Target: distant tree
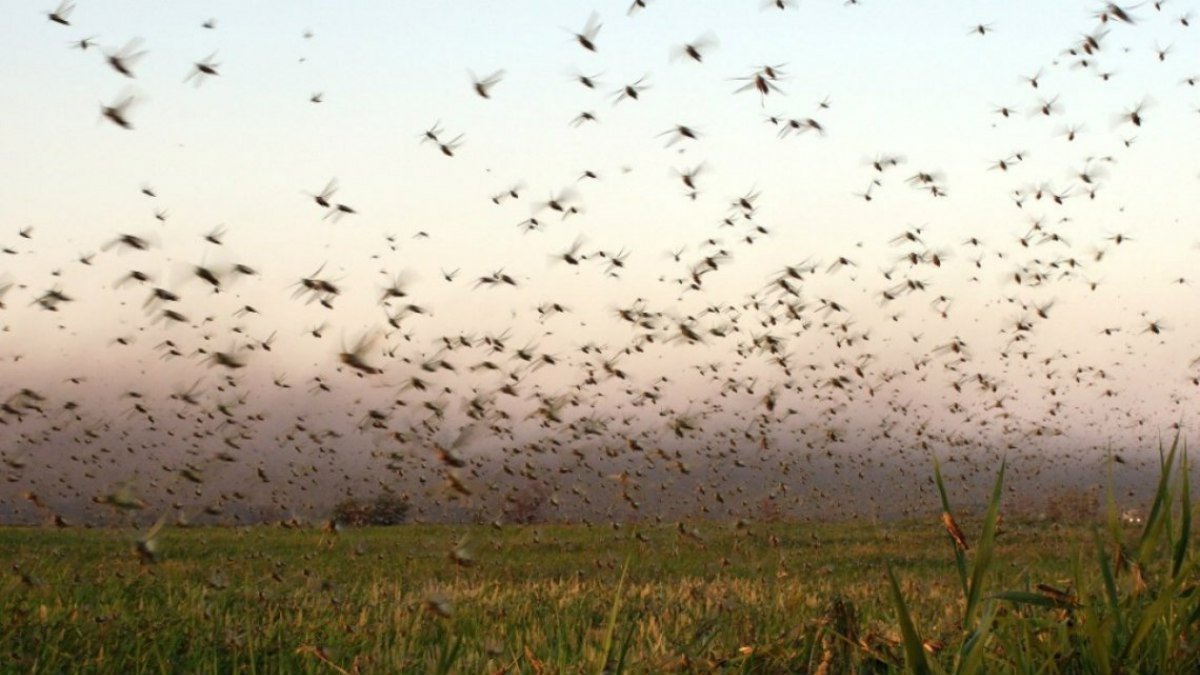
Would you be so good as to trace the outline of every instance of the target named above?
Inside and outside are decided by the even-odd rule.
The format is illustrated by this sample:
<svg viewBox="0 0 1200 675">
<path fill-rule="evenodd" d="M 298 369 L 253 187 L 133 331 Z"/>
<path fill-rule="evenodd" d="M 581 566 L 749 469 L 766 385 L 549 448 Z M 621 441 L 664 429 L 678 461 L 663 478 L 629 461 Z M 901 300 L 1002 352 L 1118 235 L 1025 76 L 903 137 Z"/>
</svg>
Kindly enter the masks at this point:
<svg viewBox="0 0 1200 675">
<path fill-rule="evenodd" d="M 1046 497 L 1043 513 L 1048 520 L 1056 522 L 1086 522 L 1095 518 L 1099 510 L 1100 498 L 1100 490 L 1096 486 L 1087 489 L 1071 488 L 1063 488 L 1052 493 Z"/>
<path fill-rule="evenodd" d="M 335 521 L 350 526 L 363 526 L 369 524 L 370 514 L 370 506 L 362 501 L 355 499 L 348 499 L 340 502 L 334 507 L 332 518 Z"/>
<path fill-rule="evenodd" d="M 537 521 L 543 506 L 549 498 L 547 492 L 539 486 L 533 486 L 519 494 L 506 496 L 506 503 L 503 510 L 505 521 L 516 524 L 529 524 Z"/>
<path fill-rule="evenodd" d="M 357 527 L 370 525 L 387 526 L 402 524 L 406 519 L 410 507 L 409 503 L 399 496 L 389 493 L 381 493 L 369 502 L 351 498 L 340 502 L 335 506 L 332 514 L 333 520 L 345 525 Z"/>
<path fill-rule="evenodd" d="M 784 518 L 784 514 L 782 509 L 777 500 L 772 497 L 767 497 L 758 502 L 757 509 L 756 518 L 759 522 L 770 523 L 781 522 Z"/>
<path fill-rule="evenodd" d="M 383 492 L 376 496 L 369 506 L 369 524 L 384 526 L 398 525 L 405 522 L 411 505 L 405 499 L 392 493 Z"/>
</svg>

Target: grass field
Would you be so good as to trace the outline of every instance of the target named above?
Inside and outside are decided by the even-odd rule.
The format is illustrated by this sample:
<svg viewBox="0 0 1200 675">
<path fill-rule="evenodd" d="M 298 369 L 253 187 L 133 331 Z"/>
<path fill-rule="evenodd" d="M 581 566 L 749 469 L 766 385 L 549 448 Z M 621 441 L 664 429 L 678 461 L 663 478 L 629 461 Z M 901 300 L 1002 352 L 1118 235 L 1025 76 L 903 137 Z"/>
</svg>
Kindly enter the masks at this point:
<svg viewBox="0 0 1200 675">
<path fill-rule="evenodd" d="M 886 672 L 1197 672 L 1200 613 L 1186 481 L 1167 476 L 1145 527 L 1132 528 L 1115 523 L 1060 525 L 1042 522 L 997 522 L 994 512 L 961 524 L 969 550 L 958 548 L 940 522 L 684 524 L 611 527 L 561 526 L 419 526 L 331 531 L 269 527 L 162 529 L 153 563 L 136 553 L 137 530 L 0 529 L 0 672 L 267 673 Z"/>
</svg>

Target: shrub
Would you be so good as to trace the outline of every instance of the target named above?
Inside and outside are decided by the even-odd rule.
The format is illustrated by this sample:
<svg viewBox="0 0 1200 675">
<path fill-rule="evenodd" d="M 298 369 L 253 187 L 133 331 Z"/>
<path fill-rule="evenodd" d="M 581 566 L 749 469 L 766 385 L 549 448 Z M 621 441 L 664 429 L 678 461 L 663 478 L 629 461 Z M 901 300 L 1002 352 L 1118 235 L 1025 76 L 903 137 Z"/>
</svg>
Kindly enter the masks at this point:
<svg viewBox="0 0 1200 675">
<path fill-rule="evenodd" d="M 406 519 L 410 506 L 408 502 L 399 496 L 389 493 L 381 493 L 369 502 L 364 502 L 357 499 L 348 499 L 338 503 L 333 509 L 333 519 L 337 522 L 350 526 L 388 526 L 402 524 Z"/>
<path fill-rule="evenodd" d="M 1088 489 L 1068 488 L 1061 489 L 1049 495 L 1046 499 L 1043 512 L 1048 520 L 1055 522 L 1081 523 L 1095 520 L 1100 510 L 1101 493 L 1098 487 Z"/>
</svg>

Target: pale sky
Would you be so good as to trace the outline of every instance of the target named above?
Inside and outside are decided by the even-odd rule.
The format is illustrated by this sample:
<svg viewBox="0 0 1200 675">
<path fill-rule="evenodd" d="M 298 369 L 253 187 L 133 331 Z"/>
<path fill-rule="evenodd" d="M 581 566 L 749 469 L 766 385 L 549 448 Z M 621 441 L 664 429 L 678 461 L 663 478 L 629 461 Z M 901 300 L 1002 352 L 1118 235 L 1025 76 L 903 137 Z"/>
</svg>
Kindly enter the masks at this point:
<svg viewBox="0 0 1200 675">
<path fill-rule="evenodd" d="M 256 467 L 276 474 L 270 498 L 301 511 L 366 480 L 404 491 L 436 513 L 449 473 L 485 484 L 467 502 L 490 518 L 501 509 L 506 467 L 547 466 L 565 514 L 611 510 L 612 494 L 581 502 L 579 493 L 620 490 L 602 477 L 623 469 L 719 489 L 744 484 L 752 503 L 773 492 L 761 480 L 725 470 L 719 447 L 760 448 L 751 468 L 765 476 L 814 457 L 851 467 L 894 458 L 922 480 L 930 452 L 990 461 L 1009 452 L 1025 457 L 1030 475 L 1066 456 L 1092 467 L 1106 443 L 1145 456 L 1193 419 L 1200 375 L 1196 283 L 1200 125 L 1200 43 L 1183 21 L 1196 2 L 1137 5 L 1125 23 L 1094 2 L 804 1 L 781 12 L 750 0 L 704 3 L 658 0 L 630 15 L 624 2 L 77 3 L 67 26 L 47 20 L 53 4 L 2 0 L 0 146 L 0 398 L 10 401 L 0 435 L 9 481 L 0 498 L 31 489 L 53 504 L 106 495 L 126 482 L 156 508 L 260 500 Z M 476 394 L 490 430 L 463 450 L 469 465 L 450 467 L 429 448 L 456 438 Z M 185 324 L 166 323 L 145 300 L 155 286 L 178 295 Z M 311 197 L 333 178 L 354 214 L 332 219 Z M 330 309 L 295 292 L 302 277 L 330 280 L 340 290 Z M 379 336 L 362 356 L 376 372 L 360 377 L 338 358 L 366 334 Z M 145 52 L 126 78 L 104 60 L 135 38 Z M 247 264 L 257 276 L 225 276 L 218 294 L 192 273 L 196 264 L 224 273 Z M 131 94 L 130 131 L 102 118 L 101 108 Z M 173 487 L 186 466 L 214 476 L 197 491 Z M 601 24 L 592 53 L 574 39 L 594 10 Z M 463 135 L 451 158 L 420 138 L 437 123 L 441 142 Z M 771 65 L 777 90 L 734 92 Z M 543 204 L 566 189 L 580 212 L 565 218 Z M 617 309 L 638 306 L 655 315 L 640 329 L 618 318 Z M 787 265 L 805 268 L 790 297 L 774 284 Z M 677 55 L 678 46 L 700 39 L 712 44 L 699 63 Z M 536 395 L 576 401 L 548 421 Z M 629 439 L 685 459 L 629 455 Z M 478 287 L 477 280 L 502 269 L 518 286 Z M 814 120 L 823 130 L 780 135 L 789 120 Z M 786 370 L 754 340 L 779 337 Z M 380 304 L 384 289 L 399 275 L 409 295 Z M 504 70 L 484 100 L 470 80 Z M 145 239 L 148 251 L 108 246 L 121 234 Z M 246 367 L 226 370 L 205 355 L 232 352 Z M 553 259 L 582 237 L 580 266 Z M 676 338 L 681 321 L 704 333 L 703 345 Z M 702 164 L 693 200 L 678 174 Z M 50 311 L 39 299 L 52 288 L 72 298 Z M 598 458 L 597 467 L 569 467 L 570 450 Z M 212 54 L 217 75 L 196 79 L 194 66 Z M 387 472 L 386 454 L 408 457 L 404 475 Z M 617 100 L 618 91 L 644 77 L 638 100 Z M 442 337 L 465 336 L 475 346 L 442 351 Z M 371 410 L 386 419 L 365 433 L 356 427 Z M 700 136 L 667 145 L 677 124 Z M 316 477 L 304 493 L 281 475 Z M 757 193 L 751 220 L 735 201 Z M 553 453 L 522 449 L 526 443 L 557 443 Z M 541 316 L 545 304 L 561 303 L 570 313 Z M 711 256 L 699 290 L 685 288 Z M 117 284 L 133 269 L 154 280 Z M 694 423 L 681 438 L 670 425 L 683 418 Z M 914 180 L 929 173 L 943 198 Z M 507 332 L 501 352 L 481 340 Z M 705 478 L 673 473 L 684 460 Z M 872 159 L 901 158 L 880 174 Z M 519 199 L 490 200 L 519 184 Z M 456 371 L 420 368 L 442 358 Z M 528 233 L 519 224 L 533 216 L 543 227 Z M 625 379 L 602 369 L 613 358 Z M 598 121 L 570 124 L 584 110 Z M 623 268 L 605 261 L 624 249 Z M 1079 51 L 1090 34 L 1100 50 Z"/>
</svg>

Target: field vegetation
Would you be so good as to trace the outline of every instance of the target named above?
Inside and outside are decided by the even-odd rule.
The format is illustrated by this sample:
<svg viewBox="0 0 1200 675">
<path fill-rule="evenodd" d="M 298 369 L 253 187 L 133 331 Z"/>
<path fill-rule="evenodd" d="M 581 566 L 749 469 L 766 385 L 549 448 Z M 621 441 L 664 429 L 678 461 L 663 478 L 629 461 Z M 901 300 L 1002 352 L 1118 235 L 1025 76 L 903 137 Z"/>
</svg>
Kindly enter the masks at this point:
<svg viewBox="0 0 1200 675">
<path fill-rule="evenodd" d="M 1161 482 L 1143 524 L 1125 524 L 1110 494 L 1099 518 L 1077 522 L 1004 518 L 1002 467 L 987 512 L 966 518 L 945 499 L 941 521 L 827 523 L 776 522 L 488 526 L 416 525 L 351 528 L 292 527 L 103 529 L 8 528 L 0 531 L 0 672 L 188 673 L 649 673 L 654 672 L 1195 673 L 1200 655 L 1200 596 L 1192 544 L 1191 503 L 1182 450 L 1164 450 Z"/>
</svg>

